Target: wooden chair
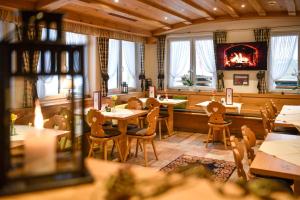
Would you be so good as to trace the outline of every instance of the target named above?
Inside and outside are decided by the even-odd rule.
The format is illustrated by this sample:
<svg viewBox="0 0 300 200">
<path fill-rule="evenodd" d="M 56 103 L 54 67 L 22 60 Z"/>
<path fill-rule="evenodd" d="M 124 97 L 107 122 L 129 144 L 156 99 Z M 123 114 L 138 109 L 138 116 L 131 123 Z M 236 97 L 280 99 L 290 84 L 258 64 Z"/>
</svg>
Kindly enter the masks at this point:
<svg viewBox="0 0 300 200">
<path fill-rule="evenodd" d="M 292 193 L 291 187 L 292 181 L 287 179 L 283 179 L 277 178 L 268 177 L 256 176 L 249 171 L 245 172 L 243 163 L 244 155 L 244 146 L 238 140 L 238 139 L 233 136 L 231 136 L 230 139 L 230 141 L 234 158 L 236 164 L 238 177 L 242 177 L 245 181 L 252 181 L 256 179 L 261 179 L 268 180 L 270 184 L 274 184 L 275 183 L 277 187 L 275 188 L 279 191 L 283 191 L 287 192 Z"/>
<path fill-rule="evenodd" d="M 224 144 L 225 149 L 227 149 L 227 140 L 229 140 L 230 135 L 229 126 L 231 123 L 230 121 L 226 121 L 224 120 L 224 116 L 226 109 L 222 104 L 214 101 L 212 101 L 207 107 L 207 111 L 211 114 L 208 122 L 209 130 L 207 138 L 206 148 L 207 148 L 209 140 L 213 140 L 211 141 L 214 142 L 215 133 L 218 132 L 223 134 L 223 138 Z"/>
<path fill-rule="evenodd" d="M 273 111 L 276 116 L 278 115 L 278 108 L 274 101 L 273 100 L 272 98 L 270 101 L 271 108 L 272 106 Z"/>
<path fill-rule="evenodd" d="M 267 103 L 265 107 L 266 111 L 266 114 L 270 128 L 270 132 L 275 132 L 285 134 L 289 134 L 296 135 L 300 133 L 296 127 L 275 126 L 276 115 L 275 114 L 272 108 Z"/>
<path fill-rule="evenodd" d="M 244 180 L 248 180 L 249 179 L 245 171 L 243 166 L 244 152 L 244 147 L 241 142 L 240 144 L 238 141 L 238 139 L 233 136 L 231 136 L 230 139 L 230 141 L 234 158 L 236 164 L 238 177 L 242 177 Z M 254 176 L 250 176 L 251 178 Z"/>
<path fill-rule="evenodd" d="M 91 134 L 89 138 L 90 140 L 90 148 L 89 152 L 88 157 L 92 156 L 94 147 L 96 147 L 93 145 L 99 144 L 103 146 L 104 160 L 107 160 L 107 142 L 109 141 L 113 141 L 116 145 L 119 155 L 121 162 L 123 162 L 123 158 L 121 153 L 120 151 L 119 140 L 121 133 L 118 131 L 114 129 L 110 129 L 104 130 L 102 126 L 104 124 L 105 120 L 104 116 L 98 110 L 92 109 L 88 112 L 87 117 L 87 121 L 91 128 Z"/>
<path fill-rule="evenodd" d="M 255 156 L 254 149 L 253 149 L 256 145 L 256 137 L 252 130 L 248 127 L 245 125 L 244 124 L 241 128 L 242 136 L 243 134 L 243 139 L 246 149 L 248 160 L 249 166 L 253 160 Z"/>
<path fill-rule="evenodd" d="M 151 142 L 152 146 L 156 159 L 157 161 L 158 159 L 158 158 L 154 142 L 154 139 L 156 135 L 156 131 L 157 119 L 159 115 L 159 107 L 154 107 L 147 115 L 148 128 L 138 128 L 127 131 L 128 147 L 127 145 L 125 160 L 124 158 L 125 162 L 127 158 L 130 153 L 132 139 L 136 139 L 140 141 L 142 141 L 143 145 L 144 156 L 145 166 L 148 166 L 147 154 L 147 150 L 146 145 L 147 143 Z M 136 148 L 136 155 L 138 152 L 138 148 Z"/>
<path fill-rule="evenodd" d="M 262 109 L 260 109 L 260 113 L 261 113 L 262 120 L 264 131 L 265 135 L 264 133 L 264 139 L 271 131 L 272 133 L 272 125 L 267 115 L 266 111 L 265 111 Z"/>
<path fill-rule="evenodd" d="M 63 116 L 65 119 L 67 123 L 67 129 L 70 130 L 71 130 L 72 122 L 72 118 L 71 120 L 72 114 L 71 110 L 65 107 L 62 107 L 60 111 L 59 110 L 59 115 Z"/>
<path fill-rule="evenodd" d="M 52 129 L 61 130 L 69 131 L 71 129 L 68 129 L 68 123 L 66 119 L 63 116 L 59 115 L 55 115 L 50 118 L 46 120 L 45 120 L 44 124 L 44 128 Z M 65 134 L 67 135 L 62 135 L 57 138 L 59 148 L 57 149 L 61 150 L 65 150 L 66 148 L 67 142 L 70 136 L 69 134 Z"/>
<path fill-rule="evenodd" d="M 126 108 L 128 109 L 141 110 L 143 109 L 143 105 L 142 101 L 135 97 L 130 97 L 132 98 L 129 98 Z M 137 118 L 129 121 L 128 120 L 129 127 L 127 128 L 133 128 L 131 127 L 137 128 L 133 126 L 129 126 L 131 125 L 136 125 L 141 128 L 142 128 L 142 119 L 144 118 Z"/>
<path fill-rule="evenodd" d="M 162 137 L 161 136 L 161 130 L 162 122 L 165 122 L 168 132 L 169 132 L 168 117 L 169 117 L 167 113 L 159 113 L 158 119 L 156 120 L 158 120 L 159 130 L 159 139 L 160 141 Z M 150 112 L 153 108 L 158 107 L 158 108 L 162 105 L 154 98 L 148 98 L 146 102 L 146 106 L 149 110 Z"/>
</svg>

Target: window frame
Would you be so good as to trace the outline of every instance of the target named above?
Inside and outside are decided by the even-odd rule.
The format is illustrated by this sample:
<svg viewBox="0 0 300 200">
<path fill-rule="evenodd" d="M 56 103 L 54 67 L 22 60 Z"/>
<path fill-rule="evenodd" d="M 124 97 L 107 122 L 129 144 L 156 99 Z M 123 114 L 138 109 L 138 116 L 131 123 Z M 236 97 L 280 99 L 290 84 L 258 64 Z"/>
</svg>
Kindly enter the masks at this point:
<svg viewBox="0 0 300 200">
<path fill-rule="evenodd" d="M 64 80 L 59 74 L 58 76 L 58 85 L 57 89 L 58 93 L 54 95 L 50 95 L 46 96 L 40 98 L 41 101 L 48 101 L 61 99 L 65 99 L 67 94 L 65 91 L 67 90 L 62 87 Z M 83 70 L 87 71 L 84 73 L 88 73 L 88 64 L 89 50 L 88 50 L 90 43 L 90 35 L 80 33 L 72 32 L 70 33 L 72 33 L 84 35 L 86 36 L 86 44 L 84 44 L 84 52 L 85 56 L 84 63 L 85 69 Z M 69 31 L 64 31 L 62 35 L 63 43 L 67 44 L 66 43 L 67 38 L 67 32 L 71 32 Z M 62 61 L 65 65 L 66 67 L 67 63 L 67 57 L 66 53 L 63 57 L 62 55 Z M 80 96 L 84 96 L 88 94 L 82 94 L 84 95 L 80 95 Z M 75 94 L 75 99 L 76 97 L 76 92 Z M 66 78 L 65 76 L 64 78 Z M 46 91 L 46 88 L 45 89 Z"/>
<path fill-rule="evenodd" d="M 275 88 L 271 88 L 269 84 L 270 84 L 271 80 L 271 68 L 270 64 L 271 54 L 271 46 L 269 42 L 268 59 L 268 66 L 267 70 L 268 78 L 268 86 L 269 92 L 276 93 L 283 93 L 281 92 L 290 93 L 298 93 L 296 92 L 298 91 L 293 88 L 290 88 L 294 86 L 282 86 L 277 88 L 277 85 Z M 298 75 L 300 72 L 300 31 L 291 31 L 287 32 L 283 31 L 275 31 L 270 33 L 270 41 L 271 43 L 271 39 L 274 35 L 274 37 L 279 36 L 298 36 Z M 288 82 L 287 80 L 286 82 Z"/>
<path fill-rule="evenodd" d="M 134 78 L 135 78 L 135 87 L 130 87 L 129 86 L 128 91 L 137 91 L 138 87 L 139 68 L 139 62 L 141 58 L 140 58 L 138 50 L 138 45 L 137 43 L 132 41 L 120 40 L 112 38 L 111 38 L 108 40 L 113 39 L 118 41 L 119 48 L 119 52 L 118 58 L 119 60 L 117 70 L 117 79 L 118 83 L 117 84 L 117 88 L 112 88 L 108 90 L 108 93 L 111 94 L 116 93 L 120 93 L 121 91 L 121 85 L 123 81 L 122 78 L 122 71 L 123 67 L 122 58 L 122 41 L 130 42 L 134 43 L 135 51 L 135 74 L 136 74 Z"/>
<path fill-rule="evenodd" d="M 166 63 L 167 65 L 166 69 L 167 77 L 167 88 L 170 89 L 176 89 L 185 90 L 188 88 L 185 86 L 170 87 L 170 63 L 171 59 L 170 55 L 171 49 L 171 42 L 180 41 L 189 41 L 190 43 L 190 66 L 191 64 L 189 71 L 192 71 L 193 73 L 190 72 L 189 76 L 190 76 L 195 84 L 196 81 L 196 45 L 195 45 L 197 40 L 213 40 L 213 36 L 211 35 L 205 35 L 201 36 L 183 37 L 173 37 L 167 38 L 167 59 Z M 210 81 L 212 86 L 199 86 L 193 85 L 193 86 L 196 90 L 200 90 L 209 91 L 213 89 L 216 89 L 216 85 L 213 85 L 214 80 Z"/>
</svg>

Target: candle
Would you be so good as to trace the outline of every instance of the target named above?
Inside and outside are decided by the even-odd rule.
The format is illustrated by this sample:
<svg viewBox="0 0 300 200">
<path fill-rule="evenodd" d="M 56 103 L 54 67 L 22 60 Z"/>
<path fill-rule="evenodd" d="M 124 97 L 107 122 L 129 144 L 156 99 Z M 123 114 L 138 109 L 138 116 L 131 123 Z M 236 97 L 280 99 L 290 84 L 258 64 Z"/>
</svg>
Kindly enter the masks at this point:
<svg viewBox="0 0 300 200">
<path fill-rule="evenodd" d="M 38 101 L 36 101 L 35 116 L 34 125 L 34 129 L 33 129 L 25 134 L 25 139 L 24 143 L 25 147 L 25 173 L 28 175 L 48 174 L 54 172 L 56 168 L 56 138 L 55 131 L 50 129 L 43 129 L 43 117 L 41 112 L 41 108 Z"/>
</svg>

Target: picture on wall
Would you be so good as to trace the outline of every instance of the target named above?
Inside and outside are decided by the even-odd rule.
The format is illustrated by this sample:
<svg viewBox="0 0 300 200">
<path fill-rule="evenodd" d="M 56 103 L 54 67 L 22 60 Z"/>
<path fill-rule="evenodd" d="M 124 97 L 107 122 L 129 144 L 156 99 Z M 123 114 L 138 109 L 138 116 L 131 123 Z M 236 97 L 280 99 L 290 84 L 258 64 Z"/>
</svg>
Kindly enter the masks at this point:
<svg viewBox="0 0 300 200">
<path fill-rule="evenodd" d="M 234 74 L 233 77 L 233 85 L 249 85 L 249 75 L 247 74 Z"/>
</svg>

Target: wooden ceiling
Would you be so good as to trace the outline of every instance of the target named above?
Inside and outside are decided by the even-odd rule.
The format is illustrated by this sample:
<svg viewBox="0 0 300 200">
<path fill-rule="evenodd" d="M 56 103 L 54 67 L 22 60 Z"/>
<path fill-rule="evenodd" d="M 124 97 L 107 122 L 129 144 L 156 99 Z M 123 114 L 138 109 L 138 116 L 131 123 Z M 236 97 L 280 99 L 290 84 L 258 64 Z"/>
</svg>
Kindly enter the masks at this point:
<svg viewBox="0 0 300 200">
<path fill-rule="evenodd" d="M 197 24 L 219 21 L 258 18 L 262 18 L 281 17 L 285 16 L 294 17 L 300 14 L 300 0 L 0 0 L 0 7 L 7 9 L 38 9 L 65 13 L 65 20 L 75 22 L 105 29 L 124 32 L 147 37 L 150 37 L 167 33 L 189 26 Z"/>
</svg>

